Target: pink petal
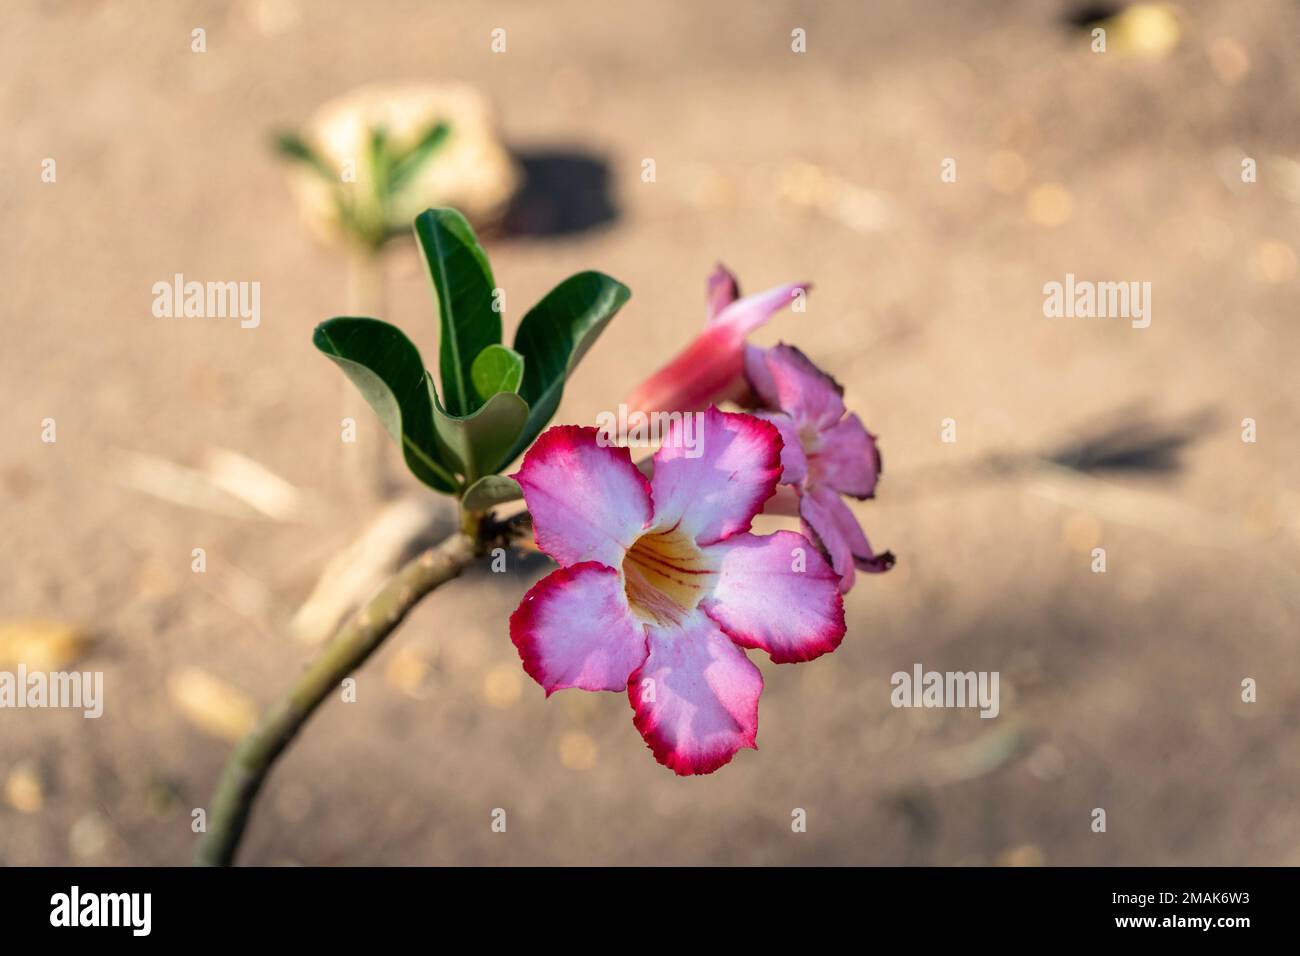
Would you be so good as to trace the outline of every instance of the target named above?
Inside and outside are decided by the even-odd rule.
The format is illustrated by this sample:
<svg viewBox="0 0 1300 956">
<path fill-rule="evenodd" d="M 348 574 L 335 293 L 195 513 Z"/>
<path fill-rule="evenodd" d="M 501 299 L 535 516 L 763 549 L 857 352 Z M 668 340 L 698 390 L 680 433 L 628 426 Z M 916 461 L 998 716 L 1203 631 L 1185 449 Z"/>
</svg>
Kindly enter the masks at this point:
<svg viewBox="0 0 1300 956">
<path fill-rule="evenodd" d="M 851 589 L 856 575 L 852 551 L 848 541 L 840 531 L 838 522 L 831 509 L 835 506 L 827 500 L 820 500 L 809 493 L 804 493 L 800 499 L 800 513 L 805 532 L 817 543 L 830 559 L 833 569 L 840 578 L 840 590 L 845 594 Z M 836 502 L 840 502 L 837 494 L 830 492 Z"/>
<path fill-rule="evenodd" d="M 702 410 L 714 402 L 729 399 L 742 383 L 744 335 L 727 326 L 711 324 L 666 365 L 639 384 L 625 400 L 630 411 L 687 411 Z"/>
<path fill-rule="evenodd" d="M 811 289 L 807 283 L 796 283 L 771 289 L 759 294 L 730 302 L 712 317 L 704 330 L 687 347 L 667 364 L 633 389 L 626 401 L 630 411 L 686 411 L 701 410 L 714 403 L 741 397 L 745 389 L 743 348 L 745 337 L 791 301 L 796 291 Z"/>
<path fill-rule="evenodd" d="M 703 546 L 749 529 L 752 520 L 775 490 L 781 474 L 780 455 L 781 443 L 778 428 L 751 415 L 722 412 L 713 406 L 705 412 L 694 450 L 688 449 L 681 433 L 683 420 L 674 423 L 655 457 L 652 484 L 656 527 L 679 526 Z"/>
<path fill-rule="evenodd" d="M 739 296 L 739 285 L 734 275 L 722 264 L 718 262 L 707 280 L 708 298 L 708 322 L 714 321 L 724 308 L 736 300 Z"/>
<path fill-rule="evenodd" d="M 766 355 L 768 350 L 757 346 L 746 345 L 744 351 L 744 365 L 745 375 L 749 385 L 762 404 L 770 409 L 779 409 L 779 397 L 777 393 L 776 383 L 767 365 Z"/>
<path fill-rule="evenodd" d="M 767 290 L 732 302 L 716 315 L 713 321 L 715 325 L 730 328 L 743 337 L 765 324 L 776 312 L 791 304 L 798 292 L 806 292 L 812 288 L 810 283 L 792 283 Z"/>
<path fill-rule="evenodd" d="M 646 661 L 628 680 L 628 697 L 635 712 L 634 723 L 659 761 L 681 775 L 710 773 L 725 764 L 742 748 L 756 749 L 758 702 L 763 686 L 761 674 L 745 654 L 705 614 L 693 613 L 677 628 L 647 628 L 649 652 Z"/>
<path fill-rule="evenodd" d="M 850 413 L 829 429 L 822 432 L 817 461 L 818 480 L 839 492 L 860 499 L 872 497 L 881 471 L 881 458 L 873 435 L 867 431 L 856 414 Z"/>
<path fill-rule="evenodd" d="M 574 687 L 592 691 L 602 690 L 617 691 L 626 687 L 629 675 L 645 661 L 647 650 L 645 630 L 631 615 L 619 572 L 597 562 L 585 562 L 553 572 L 533 586 L 510 618 L 510 634 L 522 660 L 525 671 L 545 689 L 547 696 L 559 689 Z"/>
<path fill-rule="evenodd" d="M 808 473 L 808 463 L 802 446 L 798 429 L 793 420 L 787 415 L 780 413 L 758 411 L 753 413 L 757 417 L 776 426 L 782 439 L 781 461 L 782 471 L 780 483 L 784 485 L 798 484 L 806 478 Z"/>
<path fill-rule="evenodd" d="M 780 531 L 768 536 L 740 534 L 704 549 L 707 557 L 718 566 L 720 575 L 711 595 L 703 600 L 700 606 L 738 645 L 765 650 L 776 663 L 808 661 L 836 649 L 846 632 L 843 600 L 839 590 L 839 577 L 805 536 L 789 531 Z"/>
<path fill-rule="evenodd" d="M 781 344 L 766 352 L 766 363 L 774 381 L 778 398 L 777 408 L 790 415 L 801 426 L 809 425 L 820 431 L 828 429 L 838 422 L 845 412 L 840 386 L 797 349 L 789 345 Z"/>
<path fill-rule="evenodd" d="M 894 566 L 893 553 L 874 554 L 865 535 L 852 512 L 836 492 L 826 487 L 818 487 L 803 495 L 800 502 L 800 512 L 806 531 L 817 540 L 828 554 L 834 569 L 841 577 L 840 590 L 846 594 L 853 584 L 855 567 L 869 573 L 880 573 Z"/>
<path fill-rule="evenodd" d="M 545 431 L 528 452 L 516 477 L 532 516 L 538 547 L 563 566 L 591 560 L 619 569 L 624 554 L 648 524 L 653 513 L 649 484 L 632 462 L 627 448 L 597 445 L 597 429 L 558 425 Z"/>
</svg>

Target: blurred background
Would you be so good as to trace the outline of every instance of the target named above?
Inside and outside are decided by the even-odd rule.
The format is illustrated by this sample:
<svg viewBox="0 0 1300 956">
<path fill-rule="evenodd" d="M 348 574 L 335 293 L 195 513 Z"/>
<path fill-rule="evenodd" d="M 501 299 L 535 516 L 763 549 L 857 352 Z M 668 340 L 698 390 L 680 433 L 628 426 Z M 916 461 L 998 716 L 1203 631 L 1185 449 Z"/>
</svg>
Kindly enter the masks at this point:
<svg viewBox="0 0 1300 956">
<path fill-rule="evenodd" d="M 467 82 L 496 110 L 490 129 L 510 158 L 511 198 L 480 230 L 507 298 L 507 340 L 526 306 L 571 272 L 598 268 L 628 283 L 634 295 L 573 378 L 556 421 L 589 424 L 701 328 L 706 274 L 721 259 L 750 292 L 804 278 L 815 284 L 806 313 L 779 315 L 757 341 L 793 341 L 844 384 L 848 403 L 880 437 L 886 469 L 876 500 L 854 506 L 874 544 L 900 557 L 890 574 L 862 577 L 847 599 L 849 633 L 838 652 L 802 666 L 763 666 L 759 747 L 708 778 L 678 779 L 654 761 L 633 727 L 624 695 L 544 694 L 522 673 L 505 621 L 546 562 L 514 561 L 511 574 L 471 573 L 427 599 L 358 676 L 356 703 L 328 702 L 271 776 L 245 840 L 240 862 L 262 864 L 1300 864 L 1300 737 L 1297 251 L 1300 247 L 1300 73 L 1294 57 L 1300 9 L 1282 0 L 1141 6 L 1063 2 L 468 3 L 247 0 L 229 3 L 6 3 L 0 31 L 0 211 L 6 224 L 0 362 L 0 668 L 104 671 L 104 717 L 51 710 L 0 711 L 0 864 L 179 864 L 192 855 L 191 809 L 204 806 L 233 742 L 314 653 L 288 626 L 324 566 L 375 512 L 348 489 L 340 463 L 340 374 L 310 346 L 312 326 L 349 308 L 348 256 L 305 222 L 272 134 L 302 128 L 322 103 L 376 81 Z M 919 662 L 928 669 L 1000 671 L 1002 711 L 892 709 L 889 675 Z M 1152 322 L 1044 318 L 1042 287 L 1065 278 L 1152 282 Z M 261 322 L 154 318 L 152 285 L 185 279 L 261 282 Z M 437 315 L 412 241 L 387 246 L 385 314 L 434 355 Z M 492 833 L 492 809 L 507 810 L 508 832 Z M 791 832 L 792 809 L 807 811 L 807 833 Z M 1105 53 L 1092 51 L 1096 21 L 1108 32 Z M 1107 810 L 1107 832 L 1092 832 L 1093 808 Z M 1242 702 L 1243 679 L 1258 681 L 1258 701 Z"/>
</svg>

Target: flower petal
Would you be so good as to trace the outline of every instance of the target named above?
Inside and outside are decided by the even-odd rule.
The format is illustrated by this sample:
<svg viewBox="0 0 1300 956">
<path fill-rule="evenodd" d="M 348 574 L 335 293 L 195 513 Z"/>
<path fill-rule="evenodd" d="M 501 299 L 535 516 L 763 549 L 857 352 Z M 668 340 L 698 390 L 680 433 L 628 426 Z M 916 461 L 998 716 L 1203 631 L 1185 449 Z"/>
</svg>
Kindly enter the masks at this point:
<svg viewBox="0 0 1300 956">
<path fill-rule="evenodd" d="M 841 493 L 860 499 L 872 498 L 883 466 L 874 435 L 868 432 L 856 414 L 850 413 L 833 426 L 821 433 L 821 442 L 817 457 L 818 481 Z"/>
<path fill-rule="evenodd" d="M 725 307 L 729 305 L 739 297 L 739 285 L 734 275 L 722 264 L 718 262 L 707 280 L 708 298 L 708 321 L 713 322 Z"/>
<path fill-rule="evenodd" d="M 755 411 L 755 416 L 776 426 L 782 439 L 781 460 L 782 472 L 779 484 L 790 485 L 801 483 L 808 475 L 808 464 L 797 427 L 790 417 L 782 413 Z"/>
<path fill-rule="evenodd" d="M 840 578 L 805 536 L 791 531 L 779 531 L 769 536 L 738 535 L 704 549 L 707 558 L 719 568 L 719 577 L 710 596 L 701 601 L 701 607 L 738 645 L 765 650 L 776 663 L 808 661 L 836 649 L 846 632 L 843 601 L 839 588 Z"/>
<path fill-rule="evenodd" d="M 655 526 L 662 528 L 679 525 L 702 546 L 749 529 L 752 520 L 775 490 L 781 474 L 780 456 L 781 440 L 776 427 L 751 415 L 722 412 L 713 406 L 704 413 L 702 428 L 694 436 L 694 447 L 689 447 L 682 429 L 691 419 L 680 419 L 671 425 L 661 447 L 654 457 L 653 490 Z"/>
<path fill-rule="evenodd" d="M 794 346 L 780 344 L 765 353 L 766 363 L 774 381 L 778 398 L 777 407 L 792 417 L 799 426 L 809 425 L 821 431 L 831 428 L 845 413 L 841 387 Z"/>
<path fill-rule="evenodd" d="M 646 412 L 702 410 L 711 404 L 728 400 L 739 400 L 745 393 L 743 346 L 746 335 L 766 322 L 773 314 L 792 301 L 796 292 L 812 288 L 806 282 L 773 288 L 757 295 L 731 301 L 711 316 L 706 328 L 666 365 L 635 387 L 626 400 L 629 410 Z M 726 295 L 726 278 L 719 279 L 717 269 L 710 281 L 710 305 Z"/>
<path fill-rule="evenodd" d="M 628 693 L 636 726 L 659 761 L 681 775 L 710 773 L 730 761 L 739 748 L 756 749 L 758 702 L 764 684 L 759 670 L 707 615 L 693 612 L 678 628 L 647 628 L 649 654 L 643 665 L 629 678 Z"/>
<path fill-rule="evenodd" d="M 760 403 L 770 409 L 777 409 L 779 405 L 776 383 L 767 365 L 766 356 L 768 350 L 758 346 L 746 345 L 744 351 L 744 370 L 747 381 Z"/>
<path fill-rule="evenodd" d="M 713 325 L 730 328 L 743 337 L 765 324 L 774 314 L 793 302 L 797 294 L 811 289 L 811 283 L 792 283 L 769 289 L 759 293 L 733 301 L 714 317 Z"/>
<path fill-rule="evenodd" d="M 597 562 L 585 562 L 553 572 L 532 587 L 510 618 L 510 636 L 521 657 L 525 671 L 545 689 L 547 696 L 559 689 L 574 687 L 592 691 L 625 689 L 630 674 L 644 663 L 647 653 L 645 630 L 631 615 L 619 572 Z"/>
<path fill-rule="evenodd" d="M 650 413 L 658 411 L 700 411 L 713 403 L 737 397 L 743 390 L 743 334 L 723 325 L 711 324 L 666 365 L 637 385 L 626 400 L 629 410 Z"/>
<path fill-rule="evenodd" d="M 531 515 L 539 548 L 563 566 L 593 559 L 613 568 L 620 568 L 623 555 L 648 524 L 653 513 L 649 484 L 632 462 L 627 448 L 597 445 L 597 429 L 558 425 L 543 433 L 527 454 L 515 478 L 520 484 Z"/>
<path fill-rule="evenodd" d="M 888 550 L 876 556 L 851 510 L 835 491 L 825 487 L 817 487 L 802 495 L 800 502 L 800 512 L 806 532 L 818 542 L 830 557 L 832 565 L 841 578 L 840 590 L 846 593 L 853 586 L 855 568 L 872 574 L 886 571 L 894 565 L 894 556 Z"/>
</svg>

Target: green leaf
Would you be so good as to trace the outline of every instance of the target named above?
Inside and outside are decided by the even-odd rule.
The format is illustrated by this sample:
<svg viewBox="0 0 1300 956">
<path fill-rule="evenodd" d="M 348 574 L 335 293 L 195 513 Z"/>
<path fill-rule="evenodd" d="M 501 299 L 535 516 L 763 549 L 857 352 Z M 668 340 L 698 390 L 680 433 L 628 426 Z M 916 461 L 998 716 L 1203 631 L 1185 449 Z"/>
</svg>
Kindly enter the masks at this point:
<svg viewBox="0 0 1300 956">
<path fill-rule="evenodd" d="M 434 409 L 434 426 L 444 460 L 454 461 L 456 470 L 463 474 L 467 485 L 495 471 L 510 460 L 508 454 L 516 442 L 527 421 L 529 408 L 522 398 L 510 392 L 500 392 L 488 399 L 479 409 L 467 416 L 453 416 L 446 411 L 435 395 L 430 381 L 429 387 Z"/>
<path fill-rule="evenodd" d="M 415 145 L 394 160 L 389 181 L 390 193 L 397 193 L 438 149 L 446 141 L 451 129 L 446 122 L 438 122 L 427 131 Z"/>
<path fill-rule="evenodd" d="M 486 511 L 495 505 L 523 498 L 522 488 L 514 479 L 500 475 L 487 475 L 470 486 L 461 499 L 464 508 L 471 511 Z"/>
<path fill-rule="evenodd" d="M 525 359 L 524 375 L 520 393 L 530 407 L 527 425 L 506 460 L 511 460 L 532 442 L 553 416 L 561 400 L 565 381 L 610 320 L 630 297 L 630 289 L 603 273 L 589 271 L 574 275 L 559 284 L 525 315 L 515 336 L 515 348 Z"/>
<path fill-rule="evenodd" d="M 472 380 L 472 362 L 487 346 L 501 343 L 501 318 L 493 306 L 494 281 L 488 261 L 472 230 L 461 214 L 451 209 L 428 209 L 415 219 L 415 234 L 437 294 L 441 333 L 439 369 L 446 410 L 452 416 L 463 417 L 477 410 L 483 402 L 474 390 Z"/>
<path fill-rule="evenodd" d="M 471 375 L 475 389 L 480 398 L 485 401 L 499 392 L 518 392 L 524 373 L 524 360 L 517 352 L 503 345 L 491 345 L 482 351 L 476 358 L 472 366 Z"/>
<path fill-rule="evenodd" d="M 398 328 L 381 321 L 368 318 L 337 317 L 320 324 L 313 333 L 313 344 L 340 367 L 374 410 L 387 431 L 401 447 L 407 466 L 420 481 L 440 492 L 453 493 L 458 490 L 458 483 L 438 451 L 428 377 L 418 350 Z"/>
<path fill-rule="evenodd" d="M 316 172 L 332 185 L 336 185 L 341 181 L 339 172 L 330 168 L 323 158 L 304 140 L 295 133 L 287 132 L 276 136 L 274 143 L 276 150 L 284 157 L 305 164 Z"/>
<path fill-rule="evenodd" d="M 377 207 L 382 208 L 389 191 L 390 159 L 387 149 L 387 133 L 385 127 L 377 126 L 370 129 L 369 150 L 369 163 L 372 179 L 371 184 Z"/>
</svg>

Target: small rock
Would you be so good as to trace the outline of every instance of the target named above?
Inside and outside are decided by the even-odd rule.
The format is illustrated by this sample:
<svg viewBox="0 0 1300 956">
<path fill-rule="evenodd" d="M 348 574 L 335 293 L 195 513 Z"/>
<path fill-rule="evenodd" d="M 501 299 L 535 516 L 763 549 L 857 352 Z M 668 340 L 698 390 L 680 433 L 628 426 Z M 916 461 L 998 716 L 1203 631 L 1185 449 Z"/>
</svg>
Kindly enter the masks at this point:
<svg viewBox="0 0 1300 956">
<path fill-rule="evenodd" d="M 232 742 L 237 741 L 249 732 L 256 723 L 257 711 L 252 701 L 242 693 L 219 679 L 198 668 L 187 668 L 169 676 L 168 689 L 173 703 L 184 717 L 197 728 L 209 734 Z"/>
<path fill-rule="evenodd" d="M 1034 844 L 1023 844 L 1008 849 L 1001 854 L 997 861 L 997 865 L 1009 867 L 1036 867 L 1046 865 L 1046 855 L 1040 847 Z"/>
<path fill-rule="evenodd" d="M 19 620 L 0 623 L 0 668 L 12 668 L 23 663 L 29 671 L 58 671 L 81 655 L 91 643 L 90 638 L 77 627 L 66 622 L 43 620 Z"/>
<path fill-rule="evenodd" d="M 38 812 L 44 807 L 44 790 L 36 768 L 27 763 L 21 763 L 12 769 L 6 779 L 4 788 L 5 798 L 11 807 L 24 814 L 33 814 Z"/>
</svg>

